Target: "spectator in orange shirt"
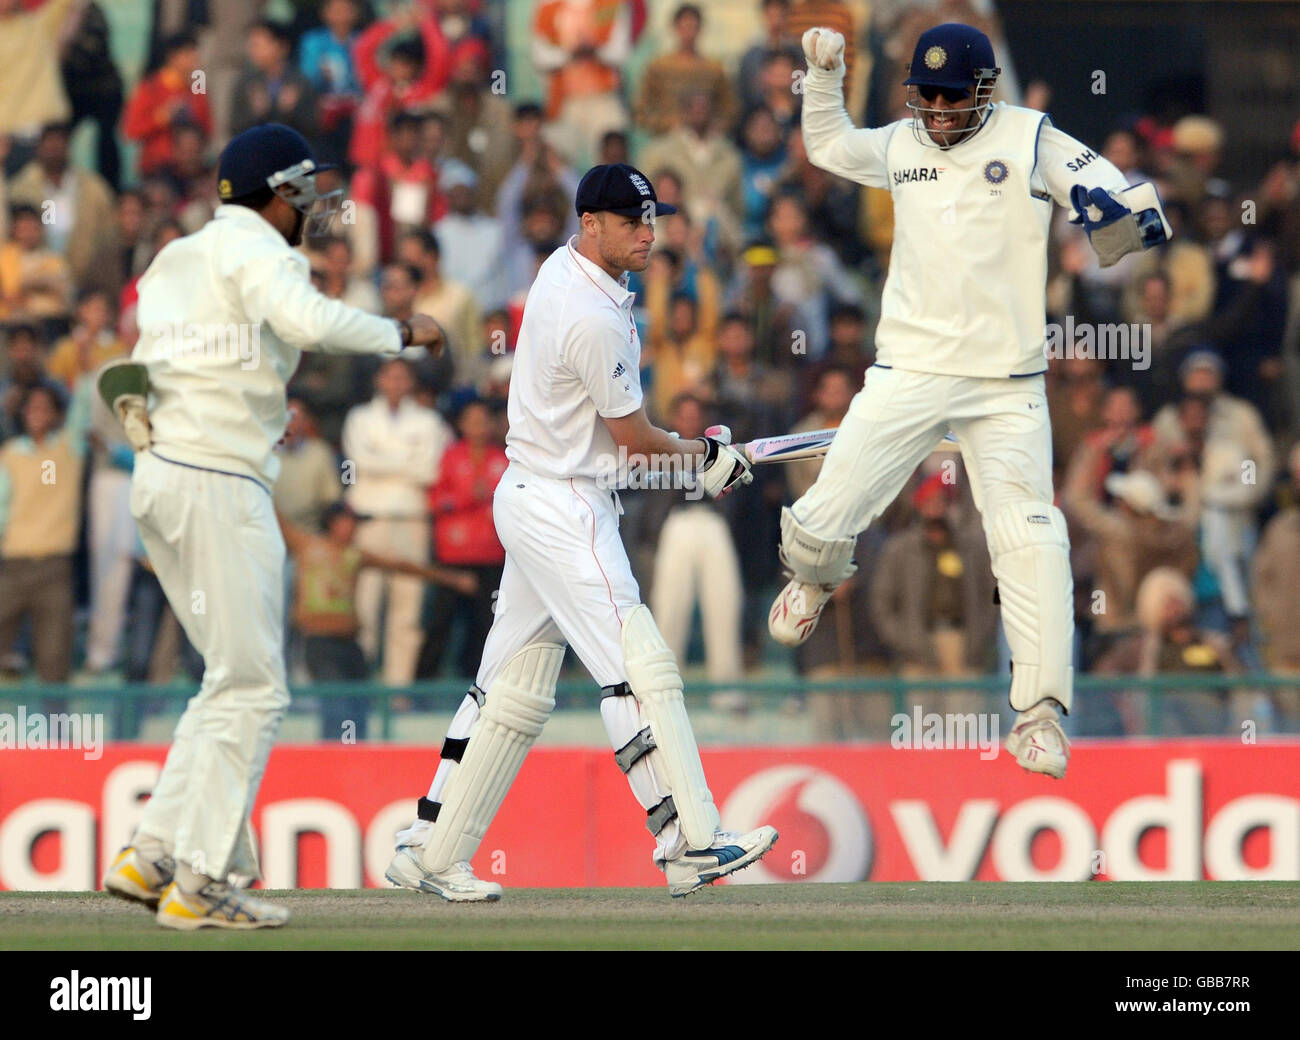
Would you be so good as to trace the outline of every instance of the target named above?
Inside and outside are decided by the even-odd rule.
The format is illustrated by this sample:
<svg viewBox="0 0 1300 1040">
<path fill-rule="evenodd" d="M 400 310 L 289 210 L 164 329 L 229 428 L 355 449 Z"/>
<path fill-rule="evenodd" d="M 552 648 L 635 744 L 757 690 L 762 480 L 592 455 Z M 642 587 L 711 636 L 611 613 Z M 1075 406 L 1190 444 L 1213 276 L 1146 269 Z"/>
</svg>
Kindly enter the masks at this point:
<svg viewBox="0 0 1300 1040">
<path fill-rule="evenodd" d="M 79 292 L 74 324 L 70 334 L 55 344 L 47 363 L 49 375 L 63 384 L 70 393 L 74 391 L 80 378 L 95 372 L 107 362 L 124 355 L 128 350 L 117 334 L 111 298 L 105 290 L 90 288 Z"/>
<path fill-rule="evenodd" d="M 193 75 L 198 68 L 199 58 L 196 40 L 190 32 L 171 35 L 163 44 L 164 64 L 157 72 L 140 82 L 133 92 L 125 113 L 124 130 L 127 137 L 143 144 L 139 162 L 139 173 L 146 175 L 161 171 L 173 160 L 173 129 L 180 124 L 197 125 L 206 137 L 212 133 L 212 122 L 206 92 L 197 90 Z"/>
<path fill-rule="evenodd" d="M 466 617 L 468 624 L 457 660 L 457 676 L 474 677 L 493 616 L 494 595 L 500 583 L 506 553 L 496 534 L 492 510 L 494 491 L 509 461 L 496 439 L 496 425 L 490 408 L 485 401 L 472 400 L 463 407 L 458 421 L 461 437 L 442 456 L 439 480 L 430 488 L 429 505 L 434 525 L 434 556 L 439 564 L 474 573 L 478 580 L 478 591 L 472 596 L 445 586 L 439 589 L 416 669 L 416 679 L 433 678 L 439 671 L 455 616 Z"/>
<path fill-rule="evenodd" d="M 66 319 L 72 303 L 72 276 L 67 260 L 46 245 L 40 212 L 30 205 L 18 204 L 11 209 L 10 238 L 0 249 L 0 318 L 23 317 L 43 320 L 48 334 L 53 326 L 59 334 L 67 329 Z"/>
<path fill-rule="evenodd" d="M 620 94 L 621 68 L 630 56 L 633 42 L 634 5 L 618 0 L 538 0 L 532 35 L 533 62 L 540 74 L 548 78 L 547 117 L 556 147 L 578 168 L 584 168 L 597 151 L 603 133 L 627 128 L 628 115 Z"/>
</svg>

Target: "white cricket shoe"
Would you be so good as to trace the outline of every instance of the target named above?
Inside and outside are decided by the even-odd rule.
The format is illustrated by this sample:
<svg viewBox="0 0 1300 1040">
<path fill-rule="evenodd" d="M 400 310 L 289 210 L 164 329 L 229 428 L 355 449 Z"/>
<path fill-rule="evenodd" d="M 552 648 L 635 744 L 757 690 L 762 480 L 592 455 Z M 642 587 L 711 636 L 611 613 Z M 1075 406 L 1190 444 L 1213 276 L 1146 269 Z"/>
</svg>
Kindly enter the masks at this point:
<svg viewBox="0 0 1300 1040">
<path fill-rule="evenodd" d="M 213 880 L 195 893 L 184 892 L 174 881 L 165 889 L 158 904 L 155 919 L 160 926 L 176 930 L 195 930 L 208 927 L 243 930 L 282 926 L 289 920 L 289 911 L 285 908 L 269 903 L 225 882 Z"/>
<path fill-rule="evenodd" d="M 769 612 L 769 632 L 778 643 L 792 648 L 801 645 L 809 638 L 816 626 L 825 605 L 835 589 L 831 586 L 806 583 L 792 578 L 774 602 Z"/>
<path fill-rule="evenodd" d="M 423 864 L 419 848 L 409 847 L 399 848 L 385 874 L 385 878 L 395 886 L 433 893 L 450 902 L 499 901 L 503 891 L 501 884 L 477 879 L 468 861 L 459 861 L 445 871 L 432 872 Z"/>
<path fill-rule="evenodd" d="M 1060 717 L 1052 699 L 1044 699 L 1026 711 L 1019 714 L 1005 742 L 1006 749 L 1015 756 L 1016 760 L 1026 771 L 1045 774 L 1058 779 L 1064 777 L 1070 753 L 1070 744 L 1060 724 Z"/>
<path fill-rule="evenodd" d="M 661 866 L 666 874 L 670 896 L 683 897 L 703 886 L 711 884 L 720 878 L 736 872 L 757 861 L 771 849 L 777 840 L 778 832 L 770 825 L 745 833 L 718 831 L 710 848 L 702 850 L 688 850 L 681 856 L 664 862 Z"/>
</svg>

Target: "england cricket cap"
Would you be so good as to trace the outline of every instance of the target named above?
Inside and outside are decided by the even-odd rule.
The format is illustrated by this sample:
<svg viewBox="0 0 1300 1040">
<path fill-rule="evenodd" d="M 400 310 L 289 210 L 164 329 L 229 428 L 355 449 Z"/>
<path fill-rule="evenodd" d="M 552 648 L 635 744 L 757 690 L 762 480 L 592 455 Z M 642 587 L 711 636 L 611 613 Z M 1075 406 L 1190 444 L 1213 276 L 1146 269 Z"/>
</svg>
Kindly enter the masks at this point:
<svg viewBox="0 0 1300 1040">
<path fill-rule="evenodd" d="M 582 178 L 577 191 L 575 203 L 578 215 L 588 212 L 610 212 L 624 216 L 640 216 L 646 212 L 645 203 L 653 203 L 653 216 L 669 215 L 677 212 L 676 207 L 660 202 L 648 178 L 629 164 L 616 163 L 592 167 Z"/>
<path fill-rule="evenodd" d="M 904 85 L 930 86 L 955 89 L 968 88 L 979 79 L 981 70 L 995 71 L 995 57 L 991 42 L 985 34 L 972 26 L 958 23 L 946 23 L 928 30 L 919 37 L 912 60 L 909 78 L 904 81 Z"/>
</svg>

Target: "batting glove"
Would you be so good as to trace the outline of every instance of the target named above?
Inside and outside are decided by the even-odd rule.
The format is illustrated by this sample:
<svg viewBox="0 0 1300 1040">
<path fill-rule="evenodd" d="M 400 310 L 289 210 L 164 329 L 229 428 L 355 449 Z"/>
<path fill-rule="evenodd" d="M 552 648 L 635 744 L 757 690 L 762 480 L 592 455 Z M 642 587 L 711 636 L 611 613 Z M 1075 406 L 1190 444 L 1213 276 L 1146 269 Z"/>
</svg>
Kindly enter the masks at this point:
<svg viewBox="0 0 1300 1040">
<path fill-rule="evenodd" d="M 833 71 L 844 68 L 843 55 L 846 41 L 841 33 L 827 28 L 815 27 L 806 31 L 802 38 L 802 45 L 809 68 L 816 67 L 828 71 Z"/>
<path fill-rule="evenodd" d="M 750 484 L 753 479 L 752 466 L 742 453 L 731 447 L 732 436 L 729 428 L 725 426 L 710 426 L 705 432 L 706 451 L 704 460 L 697 471 L 699 485 L 713 498 L 721 498 L 738 486 Z"/>
</svg>

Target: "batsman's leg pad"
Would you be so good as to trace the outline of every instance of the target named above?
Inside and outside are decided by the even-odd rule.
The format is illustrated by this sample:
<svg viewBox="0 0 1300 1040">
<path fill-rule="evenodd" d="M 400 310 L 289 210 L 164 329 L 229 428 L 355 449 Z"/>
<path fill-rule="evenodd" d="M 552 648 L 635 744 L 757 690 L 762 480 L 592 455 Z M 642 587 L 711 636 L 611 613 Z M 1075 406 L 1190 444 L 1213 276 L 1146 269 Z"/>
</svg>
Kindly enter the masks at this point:
<svg viewBox="0 0 1300 1040">
<path fill-rule="evenodd" d="M 1069 557 L 1069 542 L 1064 515 L 1052 505 L 1035 501 L 1022 501 L 1003 507 L 988 523 L 989 550 L 1000 597 L 1003 624 L 1012 659 L 1011 707 L 1024 712 L 1045 698 L 1056 699 L 1068 713 L 1072 702 L 1073 677 L 1072 656 L 1074 624 L 1073 586 Z"/>
<path fill-rule="evenodd" d="M 656 834 L 675 812 L 684 836 L 692 848 L 707 848 L 713 841 L 721 820 L 706 782 L 694 735 L 685 709 L 682 681 L 675 657 L 663 639 L 648 608 L 638 604 L 623 622 L 622 643 L 629 684 L 650 729 L 640 740 L 640 746 L 622 748 L 619 753 L 633 762 L 644 753 L 653 754 L 657 775 L 666 778 L 670 796 L 648 814 L 648 823 Z"/>
<path fill-rule="evenodd" d="M 513 656 L 500 671 L 486 693 L 480 714 L 462 751 L 459 765 L 451 772 L 431 834 L 423 850 L 423 864 L 430 870 L 441 873 L 459 861 L 470 861 L 529 751 L 555 706 L 554 693 L 565 651 L 564 645 L 542 643 L 530 645 Z"/>
<path fill-rule="evenodd" d="M 796 580 L 810 584 L 826 586 L 838 585 L 857 571 L 853 559 L 857 538 L 826 540 L 810 533 L 798 522 L 790 508 L 784 507 L 781 516 L 781 558 Z"/>
</svg>

